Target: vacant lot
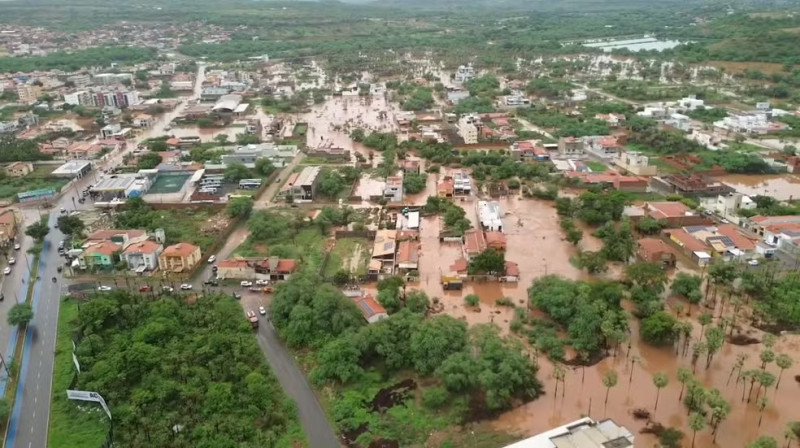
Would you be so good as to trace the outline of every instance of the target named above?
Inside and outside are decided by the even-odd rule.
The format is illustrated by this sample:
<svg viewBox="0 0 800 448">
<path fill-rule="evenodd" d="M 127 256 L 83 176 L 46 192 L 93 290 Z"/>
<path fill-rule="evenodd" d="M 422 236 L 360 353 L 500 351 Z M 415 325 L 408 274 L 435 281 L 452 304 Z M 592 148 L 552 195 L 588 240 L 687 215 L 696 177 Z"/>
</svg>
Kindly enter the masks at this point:
<svg viewBox="0 0 800 448">
<path fill-rule="evenodd" d="M 337 240 L 333 249 L 330 254 L 329 259 L 324 271 L 324 277 L 330 277 L 340 270 L 343 270 L 357 276 L 365 275 L 371 257 L 372 243 L 364 238 L 342 238 Z"/>
<path fill-rule="evenodd" d="M 57 166 L 54 165 L 50 166 L 47 165 L 43 166 L 37 166 L 32 173 L 22 177 L 10 177 L 6 175 L 4 171 L 0 170 L 0 199 L 9 200 L 16 200 L 17 193 L 34 190 L 50 188 L 58 190 L 63 186 L 67 184 L 68 180 L 59 178 L 50 177 L 51 173 Z"/>
</svg>

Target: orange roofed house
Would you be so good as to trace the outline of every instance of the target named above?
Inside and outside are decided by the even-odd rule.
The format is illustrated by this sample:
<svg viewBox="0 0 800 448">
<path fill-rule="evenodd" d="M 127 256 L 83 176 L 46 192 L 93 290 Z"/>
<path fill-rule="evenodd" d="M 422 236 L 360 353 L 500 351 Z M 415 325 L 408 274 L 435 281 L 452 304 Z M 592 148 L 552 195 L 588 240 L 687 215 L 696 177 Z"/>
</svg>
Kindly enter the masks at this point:
<svg viewBox="0 0 800 448">
<path fill-rule="evenodd" d="M 674 250 L 671 246 L 661 239 L 655 238 L 645 238 L 638 240 L 638 248 L 637 255 L 642 261 L 659 263 L 666 267 L 674 267 L 676 264 L 676 255 Z"/>
<path fill-rule="evenodd" d="M 159 257 L 159 267 L 161 270 L 175 272 L 184 272 L 188 271 L 201 261 L 201 252 L 199 247 L 188 243 L 178 243 L 165 248 Z"/>
<path fill-rule="evenodd" d="M 372 324 L 388 318 L 388 314 L 384 308 L 370 295 L 358 297 L 353 299 L 355 303 L 368 323 Z"/>
</svg>

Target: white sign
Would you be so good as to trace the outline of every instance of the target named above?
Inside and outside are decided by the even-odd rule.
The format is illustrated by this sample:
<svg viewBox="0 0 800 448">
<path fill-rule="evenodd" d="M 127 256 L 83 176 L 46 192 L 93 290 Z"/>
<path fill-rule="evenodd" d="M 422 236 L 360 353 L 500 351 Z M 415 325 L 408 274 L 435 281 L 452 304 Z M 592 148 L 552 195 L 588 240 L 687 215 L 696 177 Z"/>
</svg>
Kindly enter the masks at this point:
<svg viewBox="0 0 800 448">
<path fill-rule="evenodd" d="M 100 403 L 107 415 L 111 421 L 111 414 L 109 409 L 104 399 L 99 393 L 95 392 L 83 391 L 71 390 L 67 390 L 68 399 L 73 400 L 90 401 Z"/>
<path fill-rule="evenodd" d="M 80 365 L 76 356 L 75 353 L 72 353 L 73 362 L 75 366 L 78 373 L 81 373 Z"/>
</svg>

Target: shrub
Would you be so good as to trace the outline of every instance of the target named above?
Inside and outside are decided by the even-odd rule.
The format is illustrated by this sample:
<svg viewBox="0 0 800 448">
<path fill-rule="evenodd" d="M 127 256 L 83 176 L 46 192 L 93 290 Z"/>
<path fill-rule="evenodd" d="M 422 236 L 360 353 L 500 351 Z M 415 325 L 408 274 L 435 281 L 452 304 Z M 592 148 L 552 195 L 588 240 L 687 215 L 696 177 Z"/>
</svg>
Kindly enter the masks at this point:
<svg viewBox="0 0 800 448">
<path fill-rule="evenodd" d="M 429 388 L 423 391 L 423 394 L 422 398 L 424 406 L 431 409 L 436 409 L 440 408 L 447 402 L 448 398 L 448 392 L 444 387 L 438 386 Z"/>
<path fill-rule="evenodd" d="M 478 296 L 474 294 L 469 294 L 464 298 L 464 302 L 469 306 L 477 306 L 480 302 L 480 300 Z"/>
</svg>

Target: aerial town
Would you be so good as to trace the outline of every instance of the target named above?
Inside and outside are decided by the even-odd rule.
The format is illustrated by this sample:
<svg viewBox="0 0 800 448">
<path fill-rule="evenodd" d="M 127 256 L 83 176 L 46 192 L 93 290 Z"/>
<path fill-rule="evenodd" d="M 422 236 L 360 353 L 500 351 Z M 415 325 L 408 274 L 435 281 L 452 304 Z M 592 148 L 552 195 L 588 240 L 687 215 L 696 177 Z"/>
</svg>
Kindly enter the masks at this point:
<svg viewBox="0 0 800 448">
<path fill-rule="evenodd" d="M 34 10 L 15 0 L 0 3 L 0 309 L 0 420 L 5 446 L 13 448 L 186 447 L 437 448 L 800 447 L 800 282 L 800 8 L 733 2 L 598 3 L 576 0 L 563 10 L 541 2 L 509 2 L 507 11 L 473 0 L 460 10 L 445 2 L 390 7 L 372 3 L 98 4 L 63 3 Z"/>
</svg>

